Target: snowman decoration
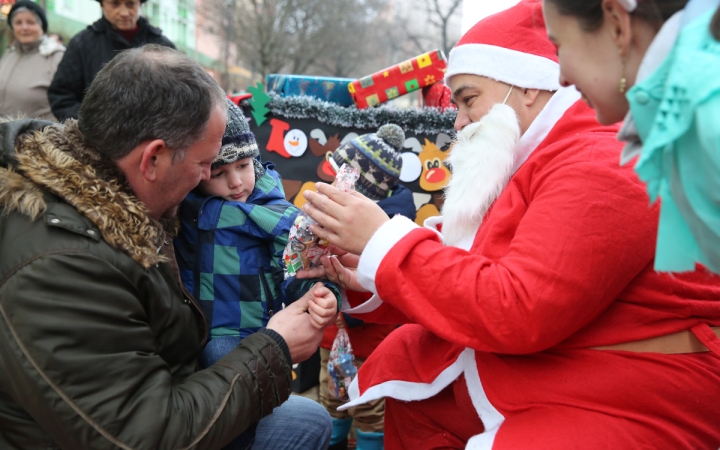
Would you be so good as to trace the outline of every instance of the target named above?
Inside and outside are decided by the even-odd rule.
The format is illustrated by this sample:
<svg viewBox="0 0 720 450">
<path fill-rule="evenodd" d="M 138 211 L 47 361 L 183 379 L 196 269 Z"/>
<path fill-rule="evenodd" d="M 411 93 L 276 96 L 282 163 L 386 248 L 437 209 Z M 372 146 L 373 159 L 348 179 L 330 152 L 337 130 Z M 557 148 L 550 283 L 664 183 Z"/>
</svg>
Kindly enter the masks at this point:
<svg viewBox="0 0 720 450">
<path fill-rule="evenodd" d="M 288 154 L 293 157 L 299 157 L 303 155 L 307 149 L 308 145 L 308 140 L 306 134 L 302 130 L 296 129 L 292 129 L 285 135 L 284 142 L 284 147 Z"/>
</svg>

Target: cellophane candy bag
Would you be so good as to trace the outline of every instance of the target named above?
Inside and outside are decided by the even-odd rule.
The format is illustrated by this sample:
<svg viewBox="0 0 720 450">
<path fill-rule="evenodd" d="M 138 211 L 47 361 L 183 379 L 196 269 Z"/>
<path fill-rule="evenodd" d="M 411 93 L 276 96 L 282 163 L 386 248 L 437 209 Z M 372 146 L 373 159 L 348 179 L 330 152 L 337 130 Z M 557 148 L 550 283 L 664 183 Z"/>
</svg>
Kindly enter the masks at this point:
<svg viewBox="0 0 720 450">
<path fill-rule="evenodd" d="M 283 253 L 283 260 L 285 267 L 285 279 L 295 276 L 298 272 L 320 264 L 320 257 L 328 253 L 329 243 L 315 236 L 310 229 L 310 225 L 317 223 L 310 217 L 301 211 L 297 216 L 289 233 L 288 243 Z M 343 163 L 336 177 L 336 187 L 346 192 L 354 190 L 355 183 L 359 176 L 358 170 Z"/>
<path fill-rule="evenodd" d="M 344 327 L 338 329 L 338 332 L 334 340 L 329 357 L 327 368 L 329 376 L 328 381 L 329 394 L 342 401 L 349 401 L 348 389 L 353 379 L 357 373 L 357 368 L 354 362 L 354 356 L 348 333 Z"/>
</svg>

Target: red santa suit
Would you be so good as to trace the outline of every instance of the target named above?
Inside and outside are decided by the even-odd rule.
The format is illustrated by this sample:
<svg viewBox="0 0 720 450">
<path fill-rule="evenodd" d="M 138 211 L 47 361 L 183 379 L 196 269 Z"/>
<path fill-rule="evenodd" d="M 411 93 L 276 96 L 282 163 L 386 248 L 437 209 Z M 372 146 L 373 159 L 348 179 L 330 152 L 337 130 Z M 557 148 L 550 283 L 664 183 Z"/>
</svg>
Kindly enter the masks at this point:
<svg viewBox="0 0 720 450">
<path fill-rule="evenodd" d="M 615 140 L 616 128 L 598 125 L 593 111 L 579 101 L 577 92 L 564 88 L 557 92 L 516 145 L 510 179 L 489 210 L 477 209 L 478 195 L 454 199 L 481 213 L 474 228 L 445 223 L 456 231 L 452 242 L 444 242 L 436 222 L 422 228 L 401 217 L 392 218 L 375 233 L 361 256 L 357 279 L 376 296 L 349 312 L 366 321 L 408 323 L 392 333 L 367 360 L 350 389 L 351 406 L 379 397 L 387 397 L 386 448 L 449 448 L 460 442 L 473 449 L 636 449 L 718 449 L 720 441 L 720 341 L 709 326 L 720 326 L 720 281 L 706 271 L 674 275 L 654 272 L 653 260 L 658 210 L 651 206 L 644 189 L 630 168 L 618 166 L 621 145 Z M 668 335 L 688 329 L 709 351 L 684 354 L 645 353 L 595 348 Z M 476 41 L 492 28 L 494 40 L 499 27 L 520 23 L 503 14 L 530 14 L 537 24 L 536 2 L 524 1 L 507 12 L 482 21 L 458 43 L 457 51 L 470 33 Z M 486 133 L 478 144 L 493 142 Z M 496 106 L 486 118 L 491 124 Z M 453 53 L 448 72 L 453 74 Z M 506 81 L 500 73 L 490 77 Z"/>
</svg>

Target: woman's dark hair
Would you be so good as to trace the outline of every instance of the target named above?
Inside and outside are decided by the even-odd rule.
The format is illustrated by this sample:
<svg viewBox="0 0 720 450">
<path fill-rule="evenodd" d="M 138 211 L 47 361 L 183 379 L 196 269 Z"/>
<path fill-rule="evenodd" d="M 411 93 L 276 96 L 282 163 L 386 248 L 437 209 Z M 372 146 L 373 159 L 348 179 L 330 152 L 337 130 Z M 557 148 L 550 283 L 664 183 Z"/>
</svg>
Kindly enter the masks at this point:
<svg viewBox="0 0 720 450">
<path fill-rule="evenodd" d="M 573 16 L 579 20 L 583 29 L 589 32 L 595 31 L 601 27 L 603 20 L 602 0 L 545 0 L 554 4 L 562 15 Z M 655 28 L 658 29 L 674 14 L 685 7 L 689 0 L 639 0 L 636 10 L 631 14 L 634 16 L 648 23 Z"/>
<path fill-rule="evenodd" d="M 710 27 L 710 30 L 712 34 L 716 40 L 720 41 L 720 6 L 715 13 L 712 19 Z"/>
</svg>

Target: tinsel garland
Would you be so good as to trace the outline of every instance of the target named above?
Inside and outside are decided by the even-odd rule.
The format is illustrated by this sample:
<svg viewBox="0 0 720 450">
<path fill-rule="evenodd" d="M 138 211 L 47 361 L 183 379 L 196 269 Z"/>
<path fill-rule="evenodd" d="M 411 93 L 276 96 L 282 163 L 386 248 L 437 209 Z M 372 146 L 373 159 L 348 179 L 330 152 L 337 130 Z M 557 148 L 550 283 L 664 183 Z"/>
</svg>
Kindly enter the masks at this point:
<svg viewBox="0 0 720 450">
<path fill-rule="evenodd" d="M 295 119 L 315 119 L 323 123 L 344 128 L 355 128 L 365 130 L 374 130 L 383 125 L 389 123 L 397 124 L 407 132 L 412 132 L 416 134 L 431 135 L 442 133 L 451 133 L 457 112 L 453 109 L 442 111 L 437 108 L 415 108 L 401 109 L 386 105 L 364 109 L 358 109 L 354 106 L 346 107 L 307 96 L 291 96 L 283 97 L 276 93 L 270 91 L 269 95 L 271 99 L 265 106 L 271 111 L 272 115 Z M 249 110 L 251 105 L 247 100 L 242 100 L 241 105 L 244 109 Z"/>
</svg>

